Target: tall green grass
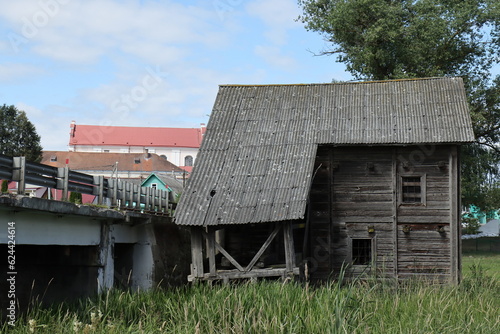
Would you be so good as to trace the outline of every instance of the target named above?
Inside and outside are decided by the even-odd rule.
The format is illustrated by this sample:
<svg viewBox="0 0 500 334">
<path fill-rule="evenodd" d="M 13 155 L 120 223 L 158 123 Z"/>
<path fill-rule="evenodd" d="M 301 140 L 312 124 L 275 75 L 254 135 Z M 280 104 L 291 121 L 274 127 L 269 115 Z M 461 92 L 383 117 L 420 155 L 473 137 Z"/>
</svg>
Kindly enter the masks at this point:
<svg viewBox="0 0 500 334">
<path fill-rule="evenodd" d="M 458 333 L 500 333 L 500 280 L 490 277 L 478 264 L 472 264 L 459 286 L 430 285 L 419 282 L 401 285 L 394 285 L 378 282 L 354 282 L 346 284 L 334 283 L 313 287 L 292 282 L 264 281 L 234 285 L 219 285 L 199 284 L 168 290 L 158 290 L 136 293 L 113 290 L 94 299 L 88 299 L 72 305 L 64 304 L 47 308 L 34 307 L 16 323 L 14 328 L 5 325 L 0 329 L 4 332 L 19 333 L 240 333 Z"/>
</svg>

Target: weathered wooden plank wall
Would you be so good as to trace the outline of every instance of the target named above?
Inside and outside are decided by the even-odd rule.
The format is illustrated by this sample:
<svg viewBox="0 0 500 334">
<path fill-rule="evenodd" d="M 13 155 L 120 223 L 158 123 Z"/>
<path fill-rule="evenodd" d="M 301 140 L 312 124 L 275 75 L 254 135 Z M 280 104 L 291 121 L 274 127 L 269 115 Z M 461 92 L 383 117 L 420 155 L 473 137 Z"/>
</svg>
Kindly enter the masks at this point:
<svg viewBox="0 0 500 334">
<path fill-rule="evenodd" d="M 311 279 L 326 279 L 338 272 L 342 266 L 352 261 L 351 246 L 352 239 L 371 239 L 374 264 L 380 274 L 390 277 L 406 278 L 418 275 L 441 281 L 453 280 L 459 267 L 457 260 L 452 267 L 452 249 L 458 248 L 456 239 L 449 238 L 458 228 L 455 215 L 451 215 L 451 208 L 458 200 L 457 192 L 450 192 L 450 183 L 457 182 L 456 177 L 450 177 L 450 163 L 455 165 L 458 159 L 450 159 L 451 146 L 419 147 L 414 146 L 402 147 L 343 147 L 321 146 L 317 152 L 315 174 L 310 195 L 309 228 L 308 236 Z M 401 203 L 402 176 L 420 176 L 424 195 L 421 203 Z M 374 266 L 354 266 L 351 273 L 357 274 Z M 409 233 L 402 232 L 404 227 L 411 229 Z"/>
</svg>

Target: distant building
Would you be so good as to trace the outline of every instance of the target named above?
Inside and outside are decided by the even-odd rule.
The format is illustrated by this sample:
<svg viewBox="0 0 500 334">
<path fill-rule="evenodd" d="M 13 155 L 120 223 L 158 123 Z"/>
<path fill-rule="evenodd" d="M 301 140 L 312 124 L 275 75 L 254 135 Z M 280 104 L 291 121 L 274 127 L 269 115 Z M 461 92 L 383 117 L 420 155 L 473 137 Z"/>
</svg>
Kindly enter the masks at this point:
<svg viewBox="0 0 500 334">
<path fill-rule="evenodd" d="M 70 169 L 92 175 L 102 175 L 106 177 L 131 178 L 144 179 L 150 176 L 153 172 L 159 175 L 171 175 L 178 179 L 182 179 L 185 175 L 185 170 L 162 158 L 159 155 L 150 153 L 103 153 L 54 151 L 44 151 L 41 163 L 56 167 L 63 167 L 68 166 Z"/>
<path fill-rule="evenodd" d="M 206 129 L 204 124 L 201 124 L 200 128 L 176 128 L 154 127 L 135 127 L 113 126 L 78 125 L 73 121 L 70 125 L 69 152 L 117 153 L 150 153 L 155 154 L 190 172 L 195 161 Z"/>
</svg>

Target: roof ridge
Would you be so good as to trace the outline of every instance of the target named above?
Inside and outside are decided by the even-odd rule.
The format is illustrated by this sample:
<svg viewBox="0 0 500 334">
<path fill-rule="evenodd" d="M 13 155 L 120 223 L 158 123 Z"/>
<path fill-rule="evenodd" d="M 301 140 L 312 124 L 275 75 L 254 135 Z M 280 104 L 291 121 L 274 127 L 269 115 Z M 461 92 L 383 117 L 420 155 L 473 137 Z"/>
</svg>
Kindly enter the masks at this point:
<svg viewBox="0 0 500 334">
<path fill-rule="evenodd" d="M 425 78 L 406 78 L 396 79 L 380 80 L 358 81 L 349 81 L 318 83 L 307 83 L 285 84 L 220 84 L 219 87 L 261 87 L 284 86 L 310 86 L 333 85 L 360 84 L 385 83 L 407 81 L 415 81 L 436 80 L 440 80 L 461 79 L 461 77 L 427 77 Z"/>
</svg>

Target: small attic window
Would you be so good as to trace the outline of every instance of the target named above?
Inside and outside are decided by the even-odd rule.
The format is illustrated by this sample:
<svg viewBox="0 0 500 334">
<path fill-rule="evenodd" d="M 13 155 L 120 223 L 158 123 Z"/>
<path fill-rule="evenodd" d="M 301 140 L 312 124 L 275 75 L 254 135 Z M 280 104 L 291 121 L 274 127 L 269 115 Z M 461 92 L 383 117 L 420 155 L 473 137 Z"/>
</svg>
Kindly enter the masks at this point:
<svg viewBox="0 0 500 334">
<path fill-rule="evenodd" d="M 410 176 L 402 176 L 401 181 L 401 203 L 406 204 L 425 204 L 425 175 L 420 175 L 418 176 L 412 175 Z"/>
<path fill-rule="evenodd" d="M 152 183 L 151 186 L 151 188 L 156 189 L 157 189 L 157 183 Z"/>
<path fill-rule="evenodd" d="M 57 160 L 57 156 L 51 156 L 50 159 L 51 162 L 56 162 Z"/>
<path fill-rule="evenodd" d="M 139 164 L 141 161 L 141 159 L 139 158 L 134 158 L 134 162 L 135 164 Z"/>
</svg>

